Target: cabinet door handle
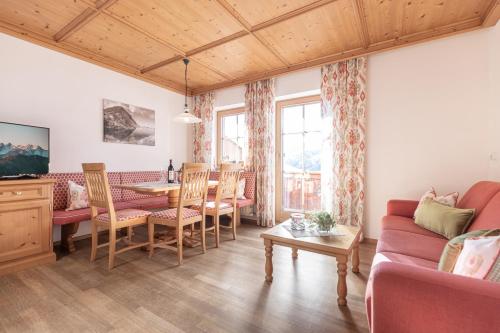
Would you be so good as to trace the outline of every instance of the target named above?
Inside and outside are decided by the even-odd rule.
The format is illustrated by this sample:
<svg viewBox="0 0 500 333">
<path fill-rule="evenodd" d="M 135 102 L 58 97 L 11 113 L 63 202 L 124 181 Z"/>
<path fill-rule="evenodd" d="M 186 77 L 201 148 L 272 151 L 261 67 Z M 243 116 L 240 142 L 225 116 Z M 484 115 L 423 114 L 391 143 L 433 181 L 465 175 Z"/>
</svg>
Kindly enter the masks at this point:
<svg viewBox="0 0 500 333">
<path fill-rule="evenodd" d="M 22 192 L 18 191 L 13 192 L 13 194 L 17 196 L 18 196 L 22 194 Z"/>
</svg>

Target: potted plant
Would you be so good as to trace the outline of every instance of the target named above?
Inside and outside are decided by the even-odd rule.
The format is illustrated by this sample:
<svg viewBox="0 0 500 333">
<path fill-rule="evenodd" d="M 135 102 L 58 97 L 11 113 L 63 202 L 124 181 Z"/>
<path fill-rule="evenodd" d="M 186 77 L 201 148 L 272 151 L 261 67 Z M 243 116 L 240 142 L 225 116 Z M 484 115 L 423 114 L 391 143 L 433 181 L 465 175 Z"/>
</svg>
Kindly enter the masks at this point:
<svg viewBox="0 0 500 333">
<path fill-rule="evenodd" d="M 335 227 L 336 223 L 336 222 L 332 215 L 329 213 L 325 211 L 321 211 L 314 213 L 310 216 L 310 220 L 313 225 L 315 225 L 318 231 L 325 234 L 329 233 L 331 229 Z"/>
</svg>

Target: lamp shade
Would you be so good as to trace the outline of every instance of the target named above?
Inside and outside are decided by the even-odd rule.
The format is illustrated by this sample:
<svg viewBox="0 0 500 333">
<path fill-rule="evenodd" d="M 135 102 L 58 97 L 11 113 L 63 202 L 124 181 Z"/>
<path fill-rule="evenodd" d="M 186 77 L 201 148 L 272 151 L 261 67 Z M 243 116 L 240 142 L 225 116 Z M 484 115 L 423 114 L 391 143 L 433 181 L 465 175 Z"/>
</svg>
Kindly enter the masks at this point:
<svg viewBox="0 0 500 333">
<path fill-rule="evenodd" d="M 200 123 L 202 120 L 199 118 L 190 113 L 187 110 L 182 113 L 178 114 L 174 119 L 174 122 L 181 123 L 189 124 Z"/>
</svg>

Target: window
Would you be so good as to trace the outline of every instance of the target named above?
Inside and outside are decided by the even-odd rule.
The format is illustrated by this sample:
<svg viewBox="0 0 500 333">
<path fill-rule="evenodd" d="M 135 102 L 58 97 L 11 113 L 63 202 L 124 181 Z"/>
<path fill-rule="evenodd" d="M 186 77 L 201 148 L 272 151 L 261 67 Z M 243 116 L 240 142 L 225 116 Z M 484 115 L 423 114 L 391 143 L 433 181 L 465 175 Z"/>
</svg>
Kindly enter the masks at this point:
<svg viewBox="0 0 500 333">
<path fill-rule="evenodd" d="M 229 110 L 217 112 L 217 159 L 218 163 L 225 162 L 243 162 L 246 160 L 247 150 L 247 131 L 245 121 L 245 114 L 243 108 Z"/>
<path fill-rule="evenodd" d="M 287 218 L 291 212 L 309 212 L 321 209 L 321 166 L 320 162 L 321 146 L 321 111 L 319 95 L 278 102 L 277 104 L 276 167 L 277 196 L 276 205 L 277 219 L 282 220 Z"/>
</svg>

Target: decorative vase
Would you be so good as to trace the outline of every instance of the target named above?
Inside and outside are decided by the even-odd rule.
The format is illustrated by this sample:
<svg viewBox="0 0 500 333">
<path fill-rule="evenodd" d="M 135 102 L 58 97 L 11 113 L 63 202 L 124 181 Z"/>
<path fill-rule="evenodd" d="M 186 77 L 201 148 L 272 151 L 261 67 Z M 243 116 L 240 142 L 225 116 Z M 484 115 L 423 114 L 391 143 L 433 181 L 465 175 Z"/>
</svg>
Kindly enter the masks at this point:
<svg viewBox="0 0 500 333">
<path fill-rule="evenodd" d="M 305 215 L 300 213 L 292 213 L 291 216 L 291 229 L 294 230 L 305 230 L 305 226 L 304 219 Z"/>
</svg>

